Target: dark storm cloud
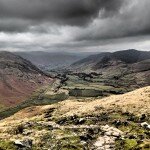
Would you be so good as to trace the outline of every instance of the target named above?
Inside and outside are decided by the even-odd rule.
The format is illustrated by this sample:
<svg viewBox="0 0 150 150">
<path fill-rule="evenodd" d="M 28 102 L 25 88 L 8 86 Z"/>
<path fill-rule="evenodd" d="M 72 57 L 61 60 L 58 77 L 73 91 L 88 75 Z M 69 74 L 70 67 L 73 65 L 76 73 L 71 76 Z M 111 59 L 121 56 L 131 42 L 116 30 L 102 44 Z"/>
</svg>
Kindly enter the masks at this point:
<svg viewBox="0 0 150 150">
<path fill-rule="evenodd" d="M 111 16 L 119 10 L 124 0 L 0 0 L 0 18 L 6 19 L 15 18 L 23 20 L 31 20 L 35 23 L 37 23 L 41 21 L 44 22 L 51 22 L 63 25 L 78 25 L 78 26 L 87 24 L 88 23 L 94 18 L 98 15 L 100 10 L 103 10 L 103 17 L 105 17 L 111 15 Z M 16 22 L 16 26 L 14 26 L 14 28 L 16 31 L 15 27 L 18 27 L 22 25 Z M 11 27 L 12 29 L 13 25 L 10 24 L 10 29 Z M 1 30 L 3 29 L 2 27 Z"/>
<path fill-rule="evenodd" d="M 150 47 L 150 41 L 149 43 L 150 35 L 150 10 L 149 8 L 150 4 L 150 0 L 0 0 L 0 50 L 4 49 L 2 48 L 13 50 L 51 50 L 77 50 L 81 51 L 88 50 L 97 50 L 101 48 L 108 49 L 114 47 L 123 47 L 125 50 L 125 47 L 130 48 L 135 44 L 135 48 L 143 48 Z"/>
<path fill-rule="evenodd" d="M 29 26 L 32 24 L 32 23 L 26 20 L 19 19 L 13 18 L 0 18 L 0 31 L 7 32 L 18 32 L 27 31 Z"/>
<path fill-rule="evenodd" d="M 124 6 L 120 13 L 117 13 L 114 17 L 104 18 L 102 20 L 101 16 L 95 20 L 95 22 L 88 27 L 76 34 L 76 40 L 79 41 L 96 41 L 112 39 L 117 39 L 127 37 L 145 36 L 150 35 L 150 11 L 149 7 L 150 5 L 150 1 L 148 0 L 141 0 L 143 1 L 137 0 L 131 0 L 128 4 L 124 5 Z"/>
</svg>

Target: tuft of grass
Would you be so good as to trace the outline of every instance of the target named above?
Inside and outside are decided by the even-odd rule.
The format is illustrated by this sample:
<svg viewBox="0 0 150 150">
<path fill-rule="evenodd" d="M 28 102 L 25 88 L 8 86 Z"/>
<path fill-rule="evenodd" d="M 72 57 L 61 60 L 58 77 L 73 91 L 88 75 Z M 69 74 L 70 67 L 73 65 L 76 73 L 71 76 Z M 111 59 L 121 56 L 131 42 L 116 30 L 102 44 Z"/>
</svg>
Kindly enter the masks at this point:
<svg viewBox="0 0 150 150">
<path fill-rule="evenodd" d="M 17 147 L 12 143 L 14 142 L 8 141 L 6 141 L 0 140 L 0 150 L 17 150 Z"/>
<path fill-rule="evenodd" d="M 126 138 L 124 147 L 127 149 L 132 149 L 136 147 L 137 143 L 138 142 L 134 139 L 127 139 Z"/>
<path fill-rule="evenodd" d="M 124 140 L 120 140 L 116 141 L 115 149 L 118 150 L 135 150 L 137 147 L 137 141 L 134 139 L 126 139 Z"/>
<path fill-rule="evenodd" d="M 22 134 L 24 130 L 24 126 L 21 124 L 17 126 L 16 126 L 14 130 L 14 134 Z"/>
</svg>

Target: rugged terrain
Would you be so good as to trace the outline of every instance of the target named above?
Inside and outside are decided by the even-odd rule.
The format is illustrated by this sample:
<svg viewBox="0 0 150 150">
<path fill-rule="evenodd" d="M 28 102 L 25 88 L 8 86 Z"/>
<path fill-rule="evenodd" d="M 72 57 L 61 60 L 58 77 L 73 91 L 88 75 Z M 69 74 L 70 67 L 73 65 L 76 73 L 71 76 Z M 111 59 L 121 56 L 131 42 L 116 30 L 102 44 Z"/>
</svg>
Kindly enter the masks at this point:
<svg viewBox="0 0 150 150">
<path fill-rule="evenodd" d="M 15 106 L 17 104 L 23 101 L 28 98 L 31 94 L 33 92 L 39 88 L 46 85 L 50 84 L 53 82 L 52 78 L 51 78 L 44 73 L 35 66 L 30 62 L 24 59 L 19 56 L 13 54 L 9 52 L 0 52 L 0 104 L 1 110 L 5 107 Z"/>
<path fill-rule="evenodd" d="M 150 113 L 150 86 L 121 95 L 114 95 L 101 99 L 87 99 L 87 101 L 82 101 L 84 99 L 68 100 L 58 103 L 51 105 L 32 107 L 27 108 L 21 111 L 10 117 L 0 121 L 0 148 L 5 150 L 6 149 L 14 150 L 17 149 L 32 149 L 39 150 L 43 149 L 48 150 L 59 150 L 57 149 L 66 150 L 81 150 L 85 149 L 90 150 L 114 150 L 112 149 L 121 150 L 135 150 L 139 149 L 148 150 L 150 147 L 150 119 L 149 121 Z"/>
<path fill-rule="evenodd" d="M 45 74 L 30 62 L 23 58 L 8 52 L 0 52 L 0 126 L 0 150 L 74 150 L 141 150 L 139 149 L 150 150 L 150 82 L 149 78 L 150 72 L 150 63 L 149 52 L 142 52 L 134 50 L 129 50 L 112 53 L 105 53 L 91 56 L 72 65 L 68 68 L 51 70 Z M 9 105 L 14 107 L 6 109 Z"/>
<path fill-rule="evenodd" d="M 63 84 L 59 87 L 62 89 L 68 90 L 69 91 L 69 95 L 75 97 L 102 97 L 107 96 L 111 94 L 120 94 L 128 92 L 142 87 L 149 86 L 150 84 L 150 52 L 145 52 L 134 50 L 124 50 L 126 51 L 122 51 L 111 53 L 103 53 L 95 55 L 90 56 L 84 59 L 73 64 L 68 68 L 64 70 L 57 70 L 49 72 L 52 76 L 56 77 L 61 79 L 62 83 Z"/>
<path fill-rule="evenodd" d="M 124 51 L 120 51 L 112 53 L 103 53 L 95 55 L 90 56 L 71 65 L 70 70 L 75 76 L 82 77 L 84 80 L 89 81 L 93 84 L 101 85 L 110 86 L 118 88 L 122 88 L 132 90 L 142 87 L 150 85 L 150 77 L 149 79 L 150 71 L 150 52 L 148 51 L 146 52 L 134 50 L 126 50 Z"/>
</svg>

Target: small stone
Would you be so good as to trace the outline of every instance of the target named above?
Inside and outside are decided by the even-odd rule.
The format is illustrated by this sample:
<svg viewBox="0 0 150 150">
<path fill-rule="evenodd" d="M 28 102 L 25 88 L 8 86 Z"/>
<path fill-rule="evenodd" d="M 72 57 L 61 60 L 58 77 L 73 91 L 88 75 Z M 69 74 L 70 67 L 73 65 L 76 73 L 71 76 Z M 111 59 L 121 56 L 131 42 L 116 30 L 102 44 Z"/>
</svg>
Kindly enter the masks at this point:
<svg viewBox="0 0 150 150">
<path fill-rule="evenodd" d="M 28 139 L 26 139 L 22 141 L 20 140 L 13 141 L 15 142 L 13 143 L 19 147 L 25 147 L 30 149 L 32 146 L 32 140 Z"/>
<path fill-rule="evenodd" d="M 27 135 L 26 136 L 31 134 L 32 132 L 33 131 L 25 130 L 24 129 L 23 135 Z"/>
<path fill-rule="evenodd" d="M 95 143 L 94 142 L 94 146 L 98 147 L 102 147 L 104 145 L 105 141 L 106 140 L 102 137 L 99 137 Z"/>
<path fill-rule="evenodd" d="M 109 131 L 105 133 L 105 135 L 110 136 L 113 134 L 111 133 L 113 132 Z"/>
<path fill-rule="evenodd" d="M 148 125 L 147 128 L 148 129 L 150 130 L 150 125 Z"/>
<path fill-rule="evenodd" d="M 110 127 L 107 125 L 103 126 L 102 125 L 102 129 L 108 129 Z"/>
<path fill-rule="evenodd" d="M 110 147 L 110 145 L 105 145 L 105 149 L 109 149 Z"/>
<path fill-rule="evenodd" d="M 144 122 L 140 124 L 142 125 L 140 126 L 144 127 L 148 126 L 148 123 L 146 122 Z"/>
<path fill-rule="evenodd" d="M 150 130 L 150 126 L 147 122 L 143 122 L 142 124 L 141 122 L 141 126 L 145 128 Z"/>
<path fill-rule="evenodd" d="M 84 145 L 88 144 L 84 141 L 82 141 L 80 142 Z"/>
<path fill-rule="evenodd" d="M 78 121 L 78 124 L 82 124 L 86 121 L 85 120 L 84 118 L 80 118 Z"/>
<path fill-rule="evenodd" d="M 14 144 L 19 146 L 24 147 L 23 143 L 19 140 L 15 140 L 17 141 L 14 141 Z"/>
<path fill-rule="evenodd" d="M 112 135 L 116 137 L 119 137 L 120 135 L 120 133 L 118 132 L 112 132 Z"/>
</svg>

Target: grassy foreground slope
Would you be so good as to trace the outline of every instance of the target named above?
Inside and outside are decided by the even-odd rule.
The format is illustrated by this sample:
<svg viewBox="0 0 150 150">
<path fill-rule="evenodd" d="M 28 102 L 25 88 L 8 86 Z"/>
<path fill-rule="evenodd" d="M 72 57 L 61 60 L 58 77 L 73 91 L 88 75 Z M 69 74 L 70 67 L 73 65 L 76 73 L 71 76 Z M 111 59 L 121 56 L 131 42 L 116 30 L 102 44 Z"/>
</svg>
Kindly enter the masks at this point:
<svg viewBox="0 0 150 150">
<path fill-rule="evenodd" d="M 104 149 L 131 150 L 143 149 L 148 150 L 150 147 L 150 138 L 149 127 L 145 125 L 143 126 L 142 122 L 150 123 L 150 86 L 149 86 L 121 95 L 114 95 L 101 99 L 83 102 L 78 99 L 74 100 L 68 100 L 54 104 L 50 105 L 40 106 L 27 108 L 21 111 L 10 117 L 0 121 L 0 149 L 16 149 L 21 147 L 27 147 L 30 149 L 35 149 L 39 150 L 43 149 L 56 150 L 60 149 L 63 150 L 80 150 L 85 149 L 90 150 L 95 149 L 93 150 Z M 17 144 L 18 141 L 23 144 Z"/>
</svg>

